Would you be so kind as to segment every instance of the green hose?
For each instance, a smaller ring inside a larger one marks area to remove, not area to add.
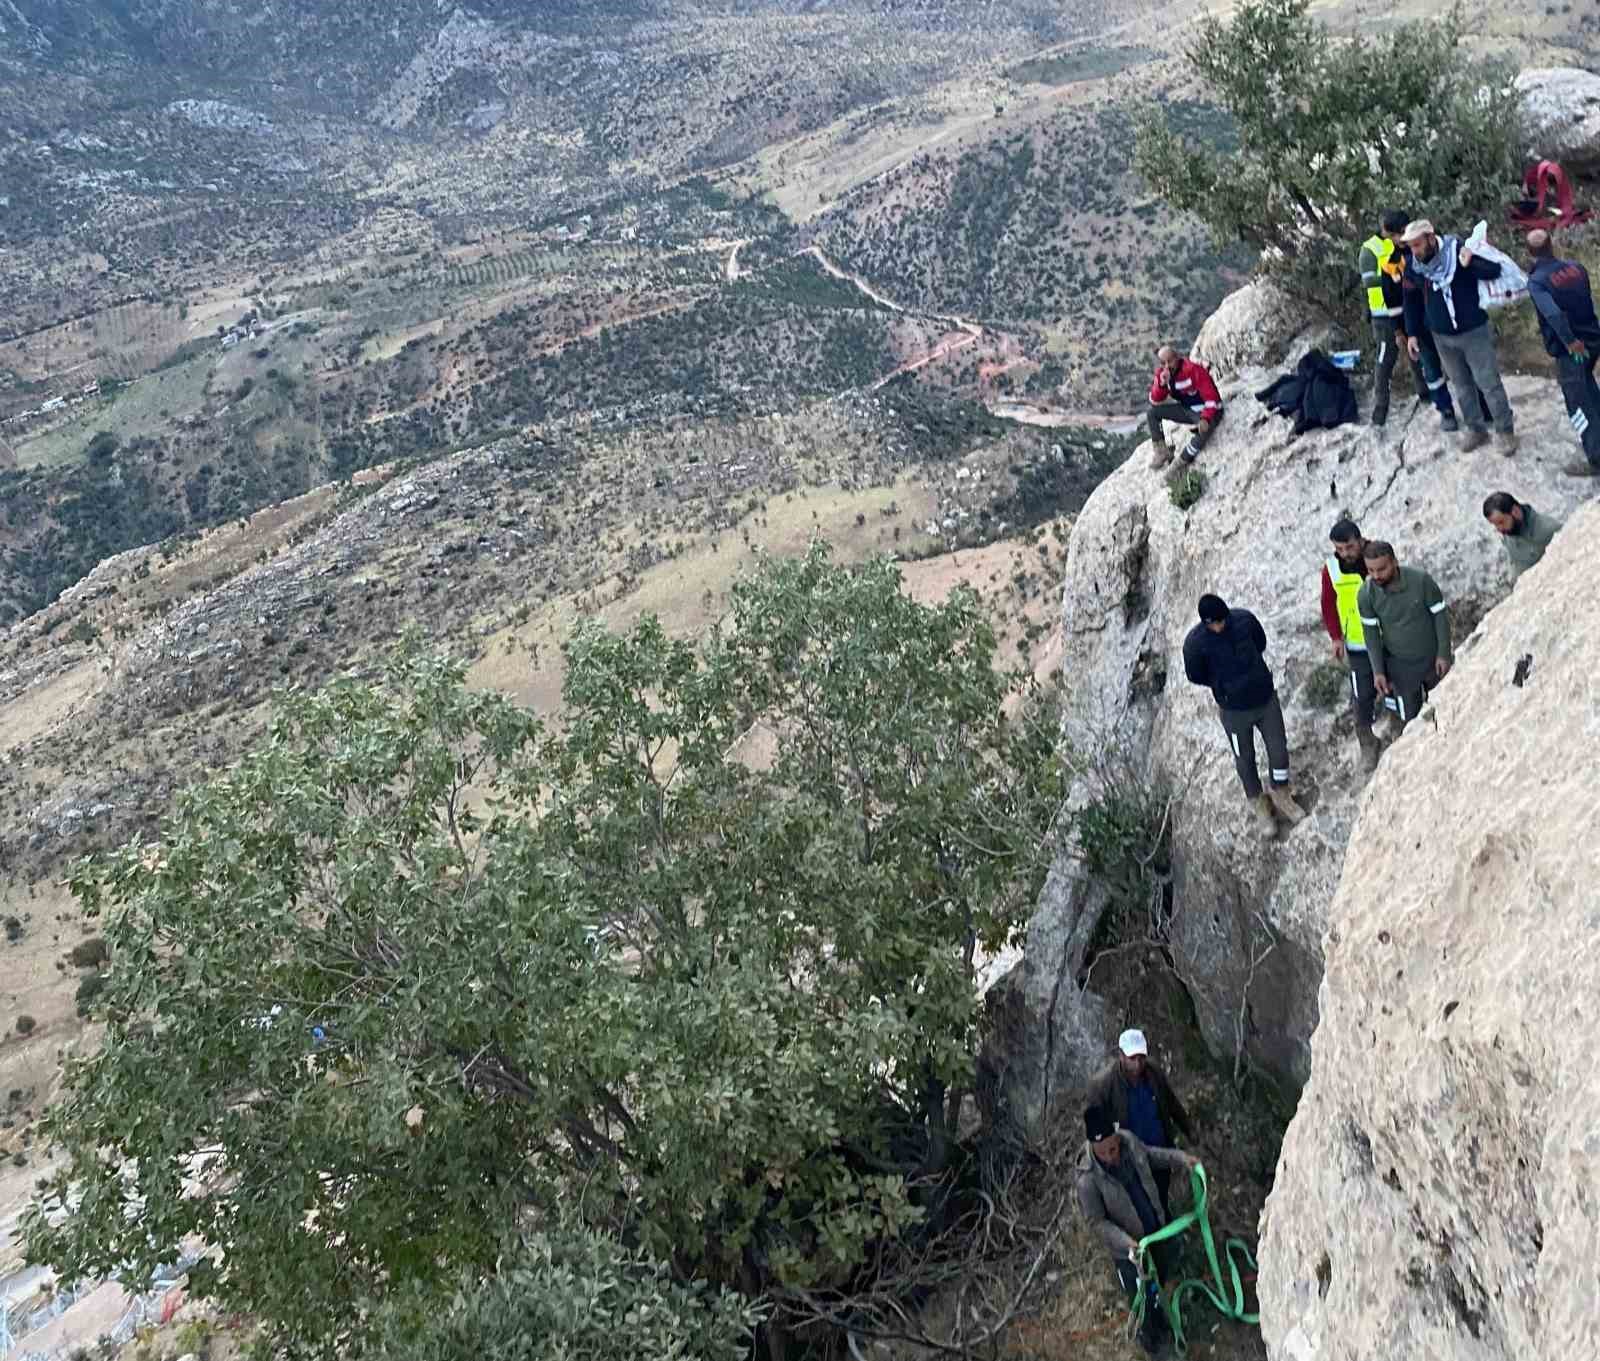
[[[1257,1264],[1246,1243],[1237,1238],[1225,1239],[1223,1259],[1228,1265],[1230,1280],[1225,1283],[1208,1215],[1208,1181],[1204,1167],[1198,1164],[1192,1170],[1193,1209],[1138,1242],[1137,1249],[1141,1286],[1135,1293],[1130,1322],[1135,1331],[1142,1323],[1148,1294],[1142,1283],[1158,1279],[1151,1253],[1151,1246],[1181,1234],[1194,1225],[1199,1224],[1211,1275],[1210,1282],[1195,1277],[1178,1282],[1165,1296],[1164,1303],[1179,1356],[1185,1356],[1187,1347],[1181,1312],[1183,1298],[1192,1291],[1204,1294],[1223,1317],[1254,1325],[1259,1322],[1259,1314],[1245,1312],[1244,1287],[1240,1265],[1253,1272]]]

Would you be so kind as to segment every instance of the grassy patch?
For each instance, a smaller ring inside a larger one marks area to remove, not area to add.
[[[1316,667],[1302,684],[1302,696],[1307,704],[1315,708],[1329,711],[1341,708],[1349,692],[1348,668],[1339,663],[1325,663]]]
[[[1169,497],[1173,505],[1180,510],[1186,511],[1198,502],[1204,494],[1207,483],[1204,473],[1199,468],[1189,468],[1183,472],[1169,484]]]
[[[1058,86],[1076,82],[1110,77],[1130,68],[1148,62],[1158,55],[1154,50],[1136,46],[1126,46],[1083,50],[1030,59],[1011,68],[1006,73],[1007,77],[1020,83]]]

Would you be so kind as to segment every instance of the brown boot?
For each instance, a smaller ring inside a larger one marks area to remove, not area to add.
[[[1264,793],[1250,800],[1251,807],[1258,825],[1265,836],[1269,838],[1275,838],[1277,833],[1277,822],[1272,802],[1268,794]]]
[[[1470,452],[1482,447],[1490,441],[1487,433],[1483,431],[1469,431],[1460,444],[1461,452]]]
[[[1305,811],[1296,801],[1288,784],[1270,786],[1266,795],[1274,810],[1291,825],[1297,824],[1306,817]]]
[[[1357,736],[1360,749],[1360,762],[1362,773],[1369,774],[1377,768],[1381,753],[1380,741],[1370,725],[1357,724]]]
[[[1166,466],[1173,458],[1172,447],[1163,439],[1152,441],[1152,455],[1150,466],[1151,470],[1159,470]]]

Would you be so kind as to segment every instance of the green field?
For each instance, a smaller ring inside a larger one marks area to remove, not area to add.
[[[1031,59],[1007,70],[1006,75],[1018,83],[1058,86],[1083,81],[1107,78],[1162,55],[1153,49],[1129,46],[1075,51]]]

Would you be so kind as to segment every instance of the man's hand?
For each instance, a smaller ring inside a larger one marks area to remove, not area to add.
[[[1580,339],[1575,338],[1567,347],[1568,353],[1573,359],[1581,361],[1588,357],[1588,352],[1585,343]]]
[[[1406,337],[1406,344],[1407,352],[1411,360],[1416,361],[1419,359],[1420,351],[1419,340],[1415,337]]]
[[[1452,664],[1450,660],[1439,656],[1435,661],[1434,668],[1437,678],[1442,680],[1448,673]]]
[[[1342,663],[1346,661],[1347,652],[1345,642],[1341,639],[1337,639],[1332,641],[1332,653],[1335,662]]]
[[[1473,258],[1473,252],[1470,247],[1463,246],[1460,251],[1458,258],[1460,264],[1465,265],[1470,263]]]
[[[1387,697],[1393,694],[1393,689],[1386,673],[1374,673],[1374,686],[1376,691],[1380,696]]]
[[[1198,435],[1205,436],[1210,433],[1212,426],[1210,421],[1206,419],[1201,419],[1197,426]]]

